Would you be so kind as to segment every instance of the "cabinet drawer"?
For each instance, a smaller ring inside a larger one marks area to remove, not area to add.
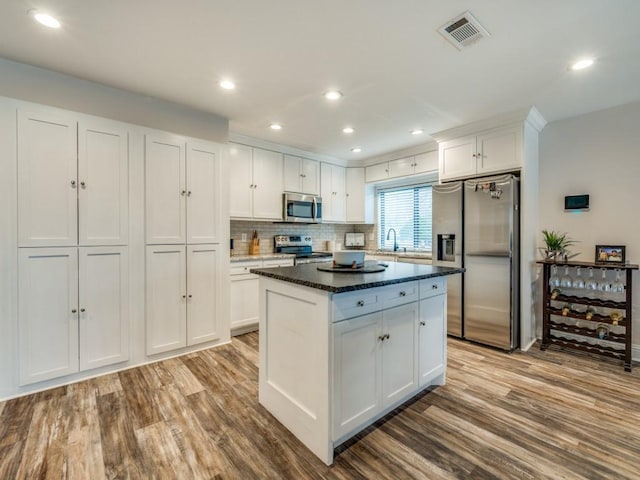
[[[333,320],[334,322],[378,311],[383,309],[382,297],[379,291],[365,290],[338,294],[334,296],[334,311]]]
[[[239,275],[246,274],[250,273],[250,269],[257,268],[261,267],[261,261],[250,261],[248,262],[232,262],[230,268],[230,275]]]
[[[264,267],[269,268],[267,267],[286,266],[293,266],[294,264],[294,260],[292,259],[269,259],[267,260],[263,260],[262,265]]]
[[[417,281],[413,281],[390,286],[385,288],[383,301],[385,309],[408,303],[417,301],[419,298],[419,285]]]
[[[420,280],[420,299],[426,298],[433,297],[433,296],[446,293],[446,279],[443,277],[436,277],[432,278]]]

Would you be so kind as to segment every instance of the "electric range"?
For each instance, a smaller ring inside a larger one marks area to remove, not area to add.
[[[323,262],[331,261],[333,255],[329,252],[313,252],[313,246],[312,237],[308,235],[276,235],[274,238],[274,248],[276,253],[283,253],[294,254],[296,258],[296,264]]]

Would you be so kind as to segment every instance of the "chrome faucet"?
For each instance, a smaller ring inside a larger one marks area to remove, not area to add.
[[[389,240],[390,238],[391,232],[393,232],[394,236],[393,250],[395,253],[398,249],[399,248],[397,242],[397,236],[396,232],[394,228],[390,228],[388,231],[386,239]]]

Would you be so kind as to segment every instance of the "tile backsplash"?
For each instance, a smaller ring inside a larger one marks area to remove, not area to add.
[[[343,248],[345,233],[356,232],[365,234],[366,249],[376,249],[375,230],[375,225],[353,224],[294,224],[231,220],[230,225],[230,234],[234,242],[233,255],[248,255],[250,241],[253,231],[257,231],[260,242],[260,250],[261,254],[274,253],[274,236],[282,234],[287,235],[299,235],[308,234],[313,238],[313,251],[326,251],[326,241],[334,241],[336,249]],[[246,241],[242,241],[242,234],[246,234]]]

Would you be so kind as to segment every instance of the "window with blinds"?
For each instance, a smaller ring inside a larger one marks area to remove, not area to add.
[[[394,233],[389,234],[390,229],[395,229],[398,247],[414,250],[431,250],[432,245],[432,190],[431,185],[420,185],[416,186],[382,189],[377,191],[378,204],[379,248],[394,248]]]

